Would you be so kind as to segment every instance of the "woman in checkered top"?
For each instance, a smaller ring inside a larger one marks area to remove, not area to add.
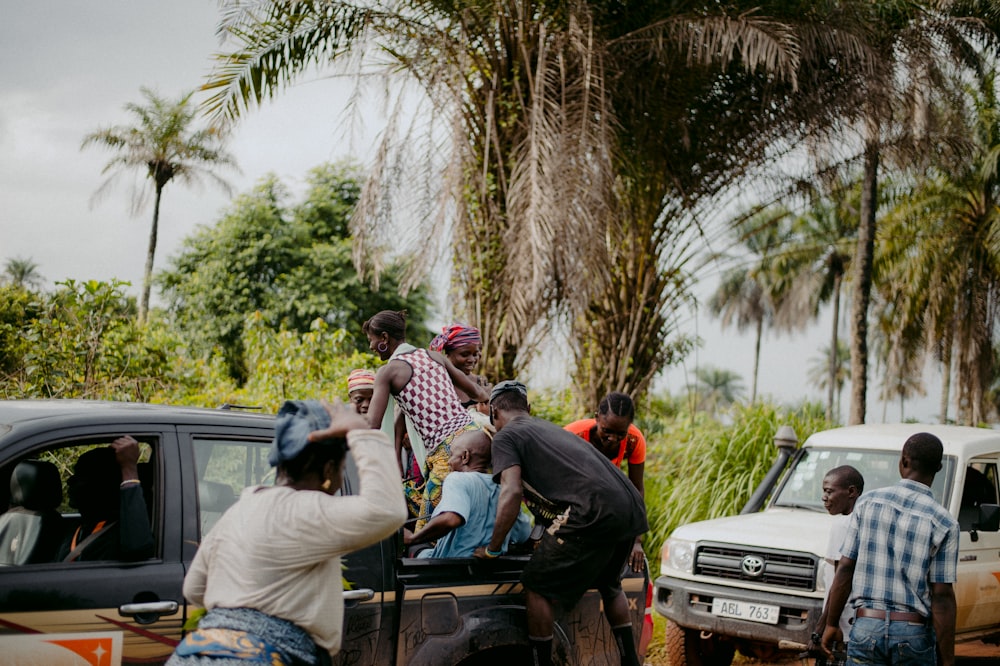
[[[396,433],[395,440],[397,459],[401,459],[402,429],[396,427],[396,406],[406,418],[406,429],[414,453],[421,462],[424,478],[422,483],[408,482],[404,488],[412,514],[418,519],[414,529],[419,530],[429,517],[440,498],[441,483],[449,471],[450,444],[456,435],[467,430],[480,429],[457,396],[456,387],[478,402],[488,402],[489,393],[439,352],[415,347],[406,342],[406,312],[382,311],[365,322],[362,327],[369,340],[371,350],[388,363],[376,372],[374,391],[368,413],[370,422]]]

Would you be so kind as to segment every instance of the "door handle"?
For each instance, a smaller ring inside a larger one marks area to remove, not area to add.
[[[165,600],[159,601],[125,604],[119,607],[119,613],[124,616],[149,615],[167,615],[176,613],[179,607],[178,601]]]
[[[365,588],[352,590],[343,590],[343,601],[367,601],[373,599],[375,595],[374,589]]]

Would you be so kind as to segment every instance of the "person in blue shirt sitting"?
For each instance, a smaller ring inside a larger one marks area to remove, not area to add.
[[[471,558],[475,549],[489,543],[493,532],[499,497],[500,487],[489,472],[491,460],[491,440],[484,431],[471,431],[458,435],[451,446],[451,456],[448,462],[452,473],[445,477],[440,502],[423,528],[415,532],[404,530],[404,543],[407,547],[436,541],[435,547],[418,552],[417,558]],[[504,542],[502,552],[506,553],[511,544],[524,542],[529,538],[532,528],[530,516],[522,510]]]

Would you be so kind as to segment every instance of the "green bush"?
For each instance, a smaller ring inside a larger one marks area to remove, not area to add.
[[[579,413],[575,406],[572,393],[568,390],[556,391],[539,391],[529,390],[530,407],[532,415],[562,426],[586,416]]]
[[[304,333],[272,329],[259,312],[247,317],[242,337],[249,376],[241,387],[229,375],[227,365],[221,349],[209,357],[191,358],[184,354],[175,355],[168,388],[154,398],[158,402],[215,407],[225,404],[259,407],[266,413],[275,413],[285,399],[347,399],[347,376],[353,368],[377,369],[382,363],[376,356],[357,352],[347,331],[332,328],[320,319],[314,321],[310,331]]]
[[[4,349],[0,379],[0,395],[5,398],[80,398],[128,401],[146,401],[159,388],[166,369],[171,343],[167,337],[152,336],[135,322],[133,300],[124,293],[127,283],[116,280],[110,282],[68,280],[57,284],[57,290],[49,294],[34,294],[29,302],[8,297],[0,298],[0,338],[10,342]]]
[[[792,409],[761,403],[748,406],[738,405],[731,410],[732,424],[726,425],[701,412],[677,417],[672,423],[661,423],[663,430],[647,436],[647,457],[645,469],[645,493],[650,530],[644,543],[650,563],[657,563],[663,542],[676,527],[686,523],[737,514],[742,508],[777,457],[773,439],[779,426],[786,424],[793,426],[801,442],[814,432],[831,427],[825,420],[821,406],[808,404]]]

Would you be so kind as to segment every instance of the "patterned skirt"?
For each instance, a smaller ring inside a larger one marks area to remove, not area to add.
[[[326,651],[318,649],[309,634],[293,623],[252,609],[214,608],[201,619],[196,630],[187,634],[168,661],[167,666],[231,666],[251,664],[274,666],[321,666],[330,660]]]

